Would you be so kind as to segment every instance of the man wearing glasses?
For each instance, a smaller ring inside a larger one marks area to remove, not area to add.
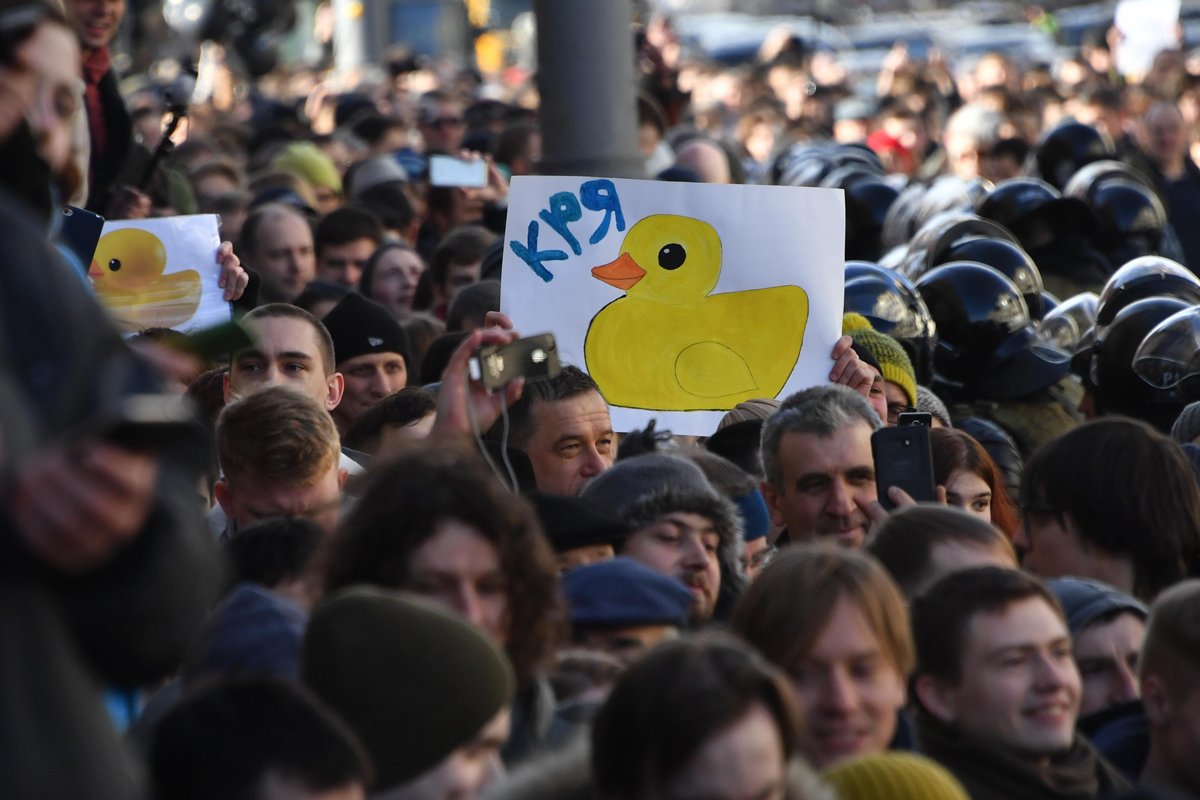
[[[438,153],[457,154],[461,148],[466,130],[466,125],[463,115],[464,109],[461,100],[446,91],[434,90],[423,95],[420,102],[420,112],[418,126],[424,141],[426,153]]]

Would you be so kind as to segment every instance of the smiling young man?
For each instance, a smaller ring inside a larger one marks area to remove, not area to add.
[[[918,736],[921,752],[941,762],[964,784],[973,800],[1052,800],[1098,797],[1128,788],[1124,780],[1075,730],[1081,699],[1081,678],[1072,656],[1071,638],[1063,612],[1055,596],[1036,578],[1017,570],[988,566],[959,571],[946,576],[914,601],[912,620],[918,659],[913,684],[917,702]]]
[[[903,597],[882,566],[865,554],[827,544],[787,547],[749,587],[736,608],[732,622],[733,630],[790,676],[801,711],[800,747],[808,761],[820,770],[854,758],[880,753],[910,737],[906,727],[900,729],[900,712],[906,701],[906,677],[913,661],[913,645]]]

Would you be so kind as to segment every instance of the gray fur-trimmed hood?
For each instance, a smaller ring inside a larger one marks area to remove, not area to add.
[[[664,515],[677,512],[692,513],[705,517],[712,522],[719,536],[718,560],[721,578],[714,619],[720,621],[726,620],[746,583],[742,569],[741,557],[744,547],[743,539],[744,525],[735,504],[712,489],[706,490],[668,486],[633,501],[624,510],[623,519],[632,531],[653,523]]]

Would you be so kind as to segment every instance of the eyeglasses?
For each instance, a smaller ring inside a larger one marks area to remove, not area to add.
[[[910,413],[916,410],[914,407],[900,403],[889,403],[887,406],[887,419],[889,423],[894,424],[898,423],[899,415],[903,413]]]
[[[756,553],[744,562],[744,567],[747,571],[754,570],[760,570],[768,565],[775,557],[778,553],[778,548],[773,545],[771,545]]]
[[[1032,503],[1021,507],[1021,511],[1023,515],[1027,516],[1035,514],[1056,514],[1060,513],[1061,509],[1050,506],[1043,502],[1039,503]]]
[[[457,127],[466,124],[462,118],[452,117],[440,117],[429,121],[428,126],[438,128],[449,127]]]

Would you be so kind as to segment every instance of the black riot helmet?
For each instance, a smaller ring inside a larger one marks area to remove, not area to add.
[[[1060,298],[1051,292],[1043,288],[1040,298],[1041,302],[1041,317],[1038,319],[1044,319],[1045,315],[1057,308],[1062,302]]]
[[[1040,339],[1068,353],[1074,354],[1091,345],[1089,334],[1094,327],[1099,298],[1095,293],[1085,292],[1073,296],[1058,304],[1046,314],[1036,327]]]
[[[1047,237],[1058,238],[1065,234],[1077,234],[1090,236],[1095,226],[1094,218],[1088,205],[1078,198],[1065,198],[1052,186],[1043,181],[1031,178],[1014,178],[1002,182],[977,206],[977,213],[981,216],[996,221],[1015,234],[1025,250],[1044,245]]]
[[[1040,273],[1030,256],[1017,244],[1008,240],[971,236],[947,244],[931,257],[935,265],[957,261],[971,261],[985,264],[996,269],[1013,281],[1022,294],[1032,319],[1037,320],[1043,316],[1042,299],[1043,285]]]
[[[850,144],[839,144],[827,142],[804,142],[794,144],[785,150],[774,162],[771,171],[772,182],[779,185],[802,186],[819,186],[825,178],[836,170],[843,168],[851,168],[883,177],[885,172],[877,155],[867,147]]]
[[[874,263],[859,261],[848,261],[845,268],[844,311],[861,314],[869,321],[873,329],[890,336],[900,342],[912,362],[918,382],[927,384],[932,379],[934,346],[936,339],[936,329],[929,311],[916,288],[905,277]]]
[[[1200,304],[1177,312],[1154,327],[1138,347],[1133,359],[1133,371],[1151,387],[1161,390],[1178,390],[1188,403],[1200,399]]]
[[[1188,303],[1173,297],[1149,297],[1132,303],[1121,309],[1107,326],[1098,329],[1091,356],[1090,379],[1097,411],[1102,414],[1119,414],[1142,419],[1167,434],[1173,422],[1189,399],[1178,385],[1166,389],[1153,386],[1134,371],[1134,358],[1139,348],[1152,330],[1170,316],[1189,307]]]
[[[1140,256],[1155,255],[1160,252],[1164,234],[1168,225],[1167,213],[1157,195],[1147,187],[1133,180],[1113,178],[1097,185],[1090,194],[1089,200],[1098,223],[1095,240],[1097,245],[1113,264],[1122,264]]]
[[[844,166],[831,171],[821,182],[821,187],[842,189],[844,193],[846,221],[846,238],[845,255],[846,259],[871,261],[879,258],[882,254],[881,236],[885,219],[889,209],[898,197],[898,191],[876,174],[857,166]]]
[[[1192,272],[1175,261],[1159,256],[1145,256],[1130,261],[1114,272],[1101,291],[1096,317],[1096,326],[1101,327],[1110,325],[1121,309],[1139,300],[1152,297],[1173,297],[1184,301],[1188,305],[1200,303],[1200,280]]]
[[[1019,397],[1050,386],[1066,375],[1069,365],[1069,355],[1037,339],[1022,294],[1013,282],[994,268],[976,262],[953,262],[935,268],[921,277],[916,284],[938,328],[938,343],[935,349],[934,366],[939,378],[981,398],[1003,400]]]
[[[1081,168],[1075,173],[1062,191],[1064,196],[1088,200],[1089,192],[1095,187],[1112,179],[1128,179],[1142,184],[1153,190],[1154,183],[1147,175],[1124,162],[1109,159],[1093,162]]]
[[[1069,121],[1060,124],[1046,133],[1035,149],[1034,160],[1039,177],[1058,189],[1063,190],[1071,178],[1080,168],[1097,161],[1113,159],[1116,153],[1115,146],[1110,138],[1092,126],[1073,121]]]
[[[909,184],[900,193],[895,202],[891,205],[885,218],[881,238],[884,250],[902,247],[907,247],[917,228],[916,217],[920,201],[927,188],[919,184]]]
[[[897,268],[911,279],[915,280],[930,269],[951,259],[938,259],[939,254],[955,242],[971,237],[983,237],[1009,240],[1015,243],[1017,238],[1002,226],[973,213],[957,211],[948,211],[930,218],[914,234],[904,257]]]
[[[1019,497],[1021,475],[1023,471],[1024,463],[1019,447],[1010,434],[994,422],[982,417],[971,416],[955,420],[955,427],[969,435],[982,445],[995,462],[1011,497]]]
[[[994,188],[992,182],[980,177],[966,179],[951,175],[944,175],[935,179],[921,196],[914,215],[914,223],[918,229],[935,217],[949,212],[970,213],[983,201]]]

